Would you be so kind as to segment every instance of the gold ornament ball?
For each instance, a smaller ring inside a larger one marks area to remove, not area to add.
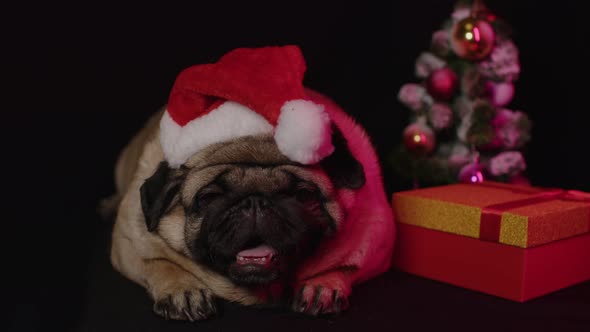
[[[469,60],[481,60],[487,57],[490,53],[494,45],[496,36],[493,28],[490,23],[484,20],[470,17],[461,20],[454,25],[451,32],[450,44],[454,52],[460,57]]]

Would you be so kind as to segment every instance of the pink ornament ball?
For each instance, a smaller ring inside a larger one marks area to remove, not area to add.
[[[483,167],[478,163],[471,163],[466,165],[460,170],[459,175],[459,181],[462,183],[480,183],[484,181],[483,171]]]
[[[444,67],[433,71],[426,81],[426,88],[428,92],[434,99],[442,101],[449,101],[453,96],[457,88],[458,84],[458,78],[454,71],[448,67]]]

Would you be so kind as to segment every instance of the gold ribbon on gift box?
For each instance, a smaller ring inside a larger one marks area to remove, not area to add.
[[[590,194],[578,191],[568,191],[560,189],[547,189],[510,185],[492,182],[485,182],[481,184],[459,184],[394,193],[393,203],[397,221],[422,227],[525,248],[539,245],[585,233],[590,231]]]

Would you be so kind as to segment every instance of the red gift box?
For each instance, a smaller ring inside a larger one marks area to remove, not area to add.
[[[486,185],[459,184],[394,193],[393,204],[398,223],[396,248],[393,260],[394,266],[403,271],[470,289],[516,301],[523,302],[580,282],[590,279],[590,197],[583,193],[549,190],[537,188],[524,189],[519,187],[491,183]],[[525,241],[515,240],[515,244],[499,243],[498,237],[488,237],[491,222],[494,226],[495,232],[499,234],[502,227],[510,228],[515,215],[525,212],[529,214],[525,229],[532,230],[538,239],[539,224],[543,225],[546,234],[532,246],[518,246],[518,243],[525,243],[533,237],[525,232],[515,232],[525,237]],[[567,216],[562,223],[549,227],[545,225],[551,224],[543,214]],[[477,219],[478,224],[474,231],[479,237],[450,233],[473,229],[473,219]],[[566,227],[567,232],[563,231],[563,224],[586,226]],[[444,215],[440,220],[430,220],[431,216]],[[535,204],[545,204],[545,208],[533,208]],[[471,208],[480,213],[466,213]],[[447,209],[442,214],[436,209]],[[453,219],[455,213],[461,214]],[[502,190],[506,191],[506,195],[502,195]],[[483,205],[478,201],[486,201]]]

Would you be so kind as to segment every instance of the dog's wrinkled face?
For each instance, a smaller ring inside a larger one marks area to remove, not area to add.
[[[288,160],[278,151],[272,137],[248,137],[211,147],[196,155],[178,170],[170,169],[164,161],[153,176],[145,182],[141,189],[143,210],[149,230],[157,232],[175,249],[199,263],[203,264],[228,277],[237,284],[251,286],[268,284],[278,279],[289,279],[294,269],[300,261],[311,254],[324,237],[336,231],[342,219],[342,210],[336,199],[334,182],[324,167],[299,165]]]
[[[200,188],[191,187],[184,190],[185,197],[190,198],[188,204],[185,240],[191,254],[197,261],[204,262],[218,271],[228,275],[235,283],[248,285],[268,283],[289,272],[289,268],[295,266],[298,260],[310,254],[323,236],[336,228],[335,219],[328,213],[323,205],[328,198],[321,191],[316,183],[299,178],[295,171],[306,172],[293,166],[234,165],[218,167],[214,170],[202,170],[214,179]],[[191,176],[200,177],[198,173]]]

